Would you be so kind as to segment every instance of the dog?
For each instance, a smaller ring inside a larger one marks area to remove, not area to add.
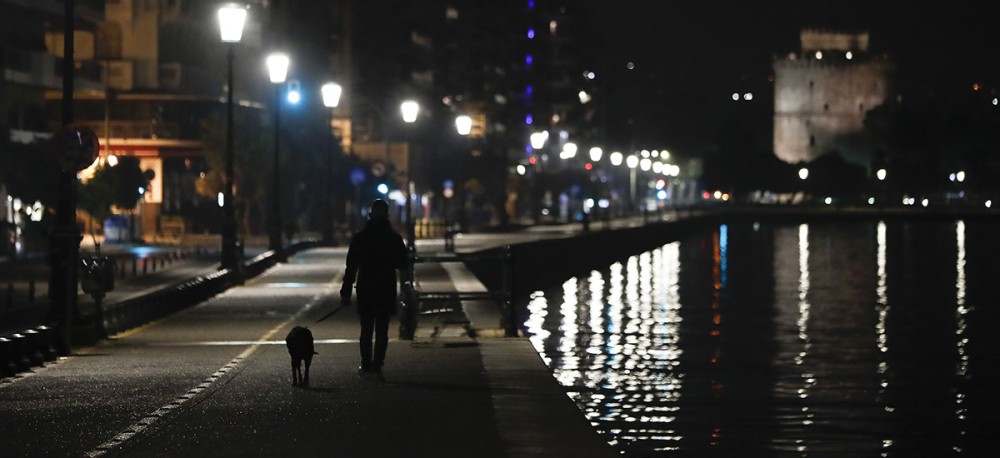
[[[309,387],[309,373],[312,357],[318,353],[314,351],[314,340],[311,332],[308,328],[301,326],[295,326],[289,332],[285,340],[288,351],[291,357],[291,361],[293,380],[293,386]],[[303,361],[305,368],[303,373],[302,369],[302,365]]]

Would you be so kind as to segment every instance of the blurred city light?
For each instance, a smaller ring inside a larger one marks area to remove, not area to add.
[[[602,148],[598,147],[592,147],[589,151],[589,155],[590,157],[593,162],[599,162],[603,154],[603,152]]]
[[[532,148],[536,149],[540,149],[544,147],[544,145],[548,139],[549,135],[548,130],[545,131],[532,133],[529,138]]]
[[[921,201],[921,205],[924,207],[927,207],[929,204],[929,199],[926,198]]]
[[[870,197],[868,200],[868,204],[871,205],[873,205],[875,203],[875,199],[874,197]]]
[[[219,192],[217,196],[217,203],[219,207],[223,207],[224,203],[224,194],[221,192]]]
[[[321,88],[321,92],[324,106],[328,108],[334,108],[338,106],[342,93],[342,87],[336,83],[331,82],[324,84]]]
[[[639,164],[640,168],[644,171],[648,171],[652,168],[652,163],[651,159],[647,158],[642,158],[644,159],[641,159]]]
[[[806,168],[800,168],[799,172],[798,170],[798,175],[801,180],[803,180],[807,179],[809,174],[809,170]]]
[[[631,155],[627,157],[626,161],[627,167],[631,168],[632,169],[636,168],[639,164],[640,161],[638,157],[633,155]]]
[[[389,190],[388,186],[384,183],[380,183],[376,188],[379,193],[384,195],[388,193],[390,191]]]
[[[517,174],[522,176],[526,174],[527,168],[522,164],[518,164],[516,168]]]
[[[578,94],[579,99],[581,104],[585,104],[591,101],[592,99],[591,95],[586,92],[581,90]]]
[[[571,142],[567,142],[569,143],[564,144],[560,156],[561,159],[569,159],[575,157],[577,153],[578,148],[576,144]]]
[[[824,199],[824,203],[827,205],[833,204],[832,203],[832,199],[831,197],[827,197]]]
[[[851,60],[853,58],[853,54],[851,51],[847,51],[845,55],[845,56],[847,60]]]
[[[289,82],[287,97],[288,102],[294,105],[299,103],[301,100],[301,96],[300,87],[298,82],[293,80],[294,81]]]
[[[414,123],[417,119],[419,112],[420,107],[418,103],[412,100],[408,100],[403,102],[400,106],[401,111],[404,122],[409,123]]]
[[[610,154],[609,159],[610,161],[613,166],[619,166],[621,165],[623,161],[623,154],[617,151],[614,151]]]
[[[113,155],[109,155],[107,158],[107,162],[110,167],[115,167],[119,162],[117,156]]]
[[[734,92],[731,97],[733,101],[739,101],[740,97],[739,93]]]
[[[967,174],[963,171],[960,171],[955,174],[957,182],[964,182],[966,175]]]
[[[470,116],[464,115],[460,115],[455,118],[455,124],[457,132],[461,135],[465,136],[471,134],[472,124],[472,120]]]
[[[991,208],[992,204],[992,201],[990,200],[986,200],[985,203],[986,208]]]
[[[877,170],[876,175],[879,181],[884,181],[886,178],[887,174],[887,170],[883,168],[881,168]]]
[[[753,94],[749,92],[747,93],[745,93],[743,97],[745,101],[751,101],[753,98]]]

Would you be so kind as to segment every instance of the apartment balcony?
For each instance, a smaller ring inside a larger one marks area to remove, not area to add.
[[[51,89],[58,89],[62,88],[63,68],[63,60],[47,52],[29,51],[7,46],[3,48],[4,70],[3,80],[7,82]],[[77,91],[96,90],[103,90],[100,64],[94,61],[78,61],[76,64],[74,86]]]

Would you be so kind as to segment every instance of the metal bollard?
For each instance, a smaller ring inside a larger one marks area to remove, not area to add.
[[[56,359],[58,355],[55,346],[55,341],[57,337],[54,328],[45,325],[41,325],[35,328],[41,336],[40,350],[45,361],[52,361]]]
[[[14,346],[13,341],[5,337],[0,337],[0,377],[7,377],[14,376],[18,372],[17,367],[13,360],[13,348]]]
[[[29,329],[22,332],[25,337],[25,356],[30,362],[32,366],[40,366],[44,364],[45,359],[42,352],[41,345],[41,336],[39,332],[33,329]]]
[[[137,275],[137,260],[136,258],[132,258],[132,265],[131,272],[133,277]]]
[[[31,368],[31,361],[28,357],[29,352],[27,339],[25,335],[18,333],[10,335],[10,338],[13,343],[13,350],[11,356],[11,358],[18,372],[25,371]]]
[[[143,258],[142,263],[142,274],[147,274],[148,260],[150,258]]]

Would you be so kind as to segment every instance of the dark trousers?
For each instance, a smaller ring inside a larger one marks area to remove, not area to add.
[[[361,332],[360,337],[360,352],[362,360],[362,367],[367,370],[370,369],[380,369],[383,365],[387,349],[388,337],[388,328],[391,314],[373,311],[360,311]],[[374,353],[373,355],[372,341],[374,333]]]

